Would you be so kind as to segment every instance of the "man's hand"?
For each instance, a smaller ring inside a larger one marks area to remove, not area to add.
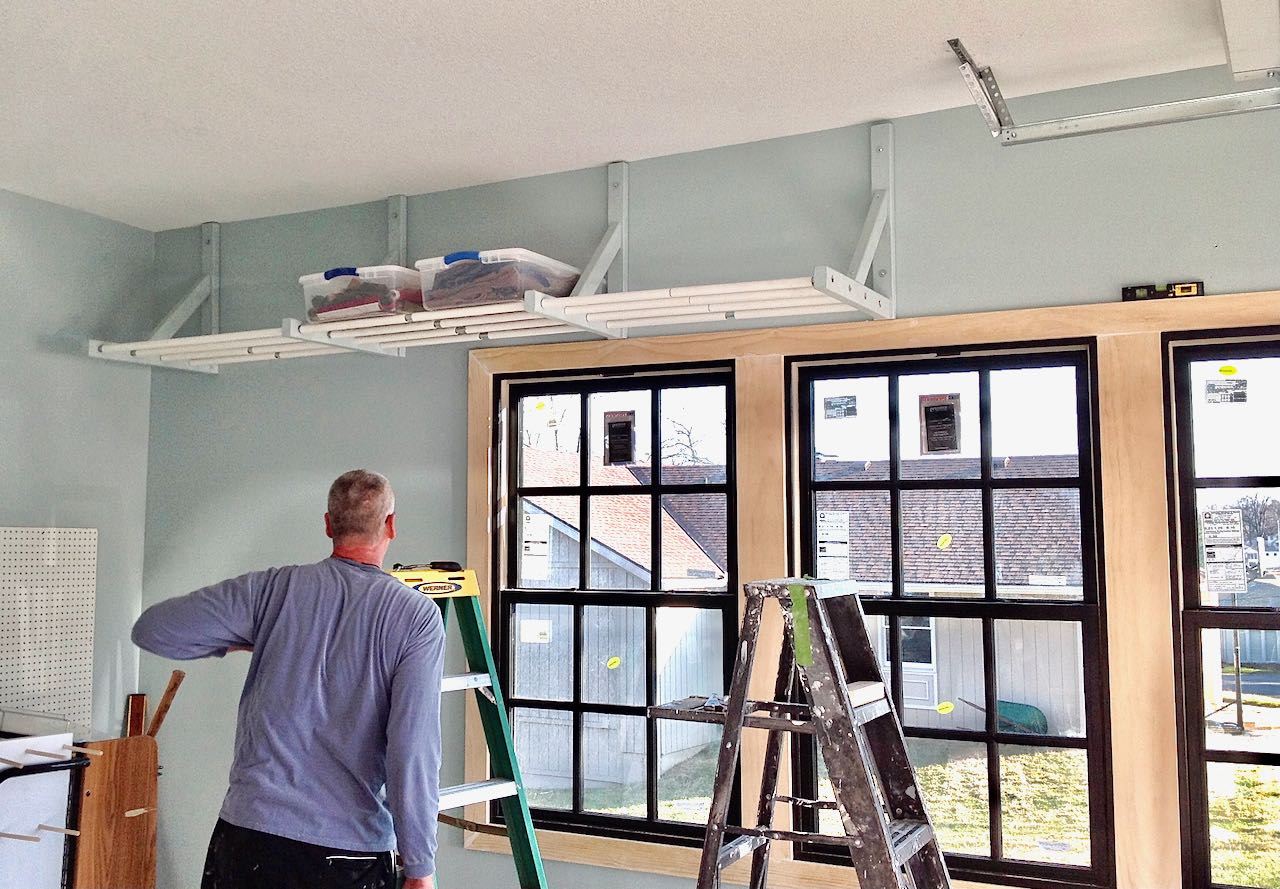
[[[232,645],[227,648],[227,653],[240,652],[247,652],[252,653],[254,649],[252,645]]]
[[[403,889],[435,889],[435,885],[433,875],[421,878],[410,878],[406,879],[403,885]]]

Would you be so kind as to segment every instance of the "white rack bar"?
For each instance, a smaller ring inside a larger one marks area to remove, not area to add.
[[[526,294],[524,303],[504,303],[325,322],[306,322],[285,318],[281,328],[128,343],[90,343],[90,353],[96,357],[215,374],[219,366],[358,352],[398,356],[409,348],[450,343],[562,336],[583,331],[610,338],[626,337],[628,330],[668,326],[698,326],[734,319],[807,317],[827,314],[877,318],[893,316],[893,301],[833,269],[819,266],[811,277],[556,298],[532,291]],[[873,215],[881,217],[880,208],[872,207]]]
[[[387,349],[375,344],[361,342],[349,337],[337,337],[326,334],[312,333],[305,333],[300,330],[302,324],[295,319],[285,319],[282,324],[281,335],[287,338],[304,342],[379,355],[385,357],[403,357],[403,349]]]

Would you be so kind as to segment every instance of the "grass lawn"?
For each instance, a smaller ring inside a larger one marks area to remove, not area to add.
[[[1088,866],[1090,858],[1086,760],[1084,750],[1005,746],[1001,759],[1004,858]],[[1209,769],[1212,864],[1214,882],[1280,889],[1280,767],[1211,763]],[[982,856],[989,855],[988,830],[987,767],[984,744],[909,738],[909,743],[925,798],[945,851]],[[717,745],[708,744],[695,756],[669,769],[659,780],[659,818],[690,823],[705,823],[716,762]],[[640,817],[645,815],[644,785],[587,787],[584,807],[593,812]],[[530,790],[529,801],[535,807],[568,809],[572,795],[567,788]],[[823,831],[840,833],[838,815],[823,811]],[[823,771],[818,796],[830,800],[832,788]]]
[[[1280,889],[1280,767],[1209,763],[1208,778],[1209,789],[1211,864],[1213,882]]]

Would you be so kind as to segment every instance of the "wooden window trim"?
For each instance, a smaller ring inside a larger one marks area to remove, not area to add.
[[[1257,327],[1276,323],[1280,291],[1130,303],[1109,303],[816,326],[472,350],[468,370],[468,563],[477,569],[482,589],[490,589],[494,470],[491,452],[495,376],[627,365],[656,366],[694,361],[735,360],[738,472],[744,482],[738,500],[739,582],[786,575],[795,543],[789,539],[787,491],[793,482],[786,460],[787,357],[903,350],[940,350],[1077,338],[1097,338],[1101,499],[1110,669],[1111,736],[1116,820],[1116,879],[1120,889],[1181,885],[1181,839],[1172,628],[1168,616],[1170,597],[1162,335],[1169,332]],[[699,849],[540,830],[544,858],[684,877],[696,875]],[[848,868],[791,860],[785,843],[776,851],[771,886],[847,886]],[[475,707],[466,709],[465,774],[469,781],[487,776],[487,755]],[[750,779],[763,754],[763,736],[743,745],[743,809],[749,813],[758,788]],[[468,832],[467,849],[508,852],[505,839]],[[746,871],[739,864],[725,879],[742,884]],[[484,806],[473,806],[466,817],[483,821]]]

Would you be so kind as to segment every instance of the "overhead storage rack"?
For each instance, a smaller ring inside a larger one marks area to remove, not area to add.
[[[205,224],[205,276],[146,340],[119,343],[90,340],[87,351],[94,358],[204,373],[217,373],[220,366],[309,357],[361,353],[400,358],[409,348],[450,343],[517,338],[552,338],[586,332],[613,339],[656,328],[701,328],[739,319],[795,319],[799,324],[815,316],[847,316],[850,320],[894,318],[892,179],[892,126],[880,123],[871,128],[871,202],[848,273],[820,265],[807,277],[633,291],[627,291],[627,167],[623,162],[609,165],[608,228],[569,297],[555,297],[531,290],[519,301],[310,323],[288,318],[277,328],[224,333],[216,331],[218,289],[218,234],[216,224]],[[388,200],[388,259],[403,265],[405,253],[405,199],[398,195]],[[210,334],[171,337],[203,304]],[[604,283],[609,292],[596,293]],[[870,276],[876,290],[865,283]]]

